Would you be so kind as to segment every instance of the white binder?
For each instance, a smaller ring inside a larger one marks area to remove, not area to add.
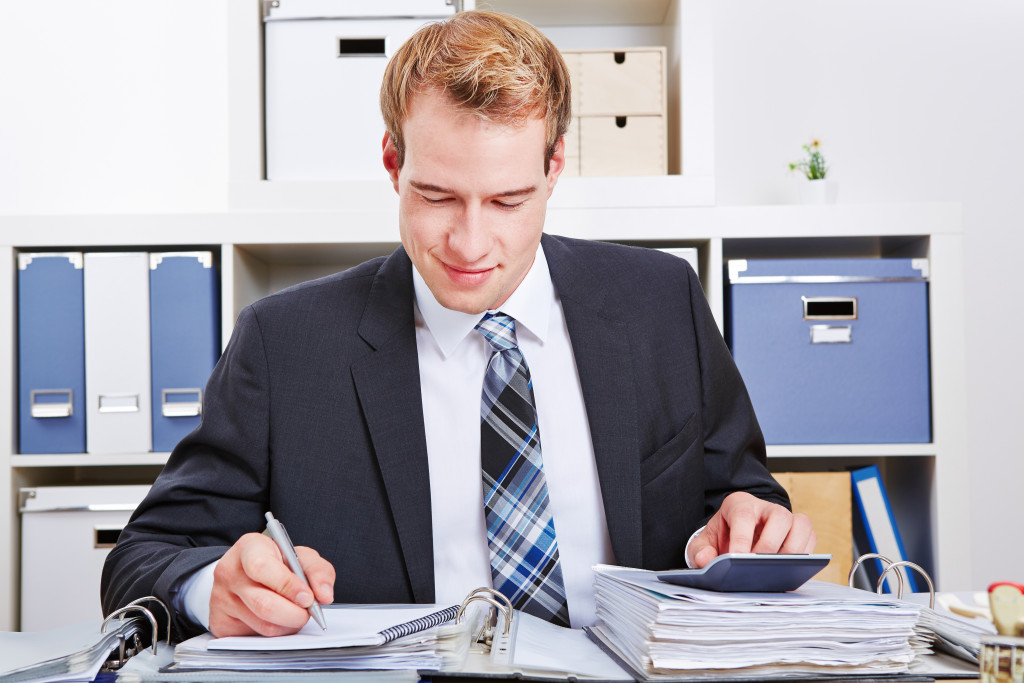
[[[86,360],[86,444],[88,453],[146,453],[152,448],[152,427],[150,385],[149,259],[146,253],[139,252],[85,253],[84,285]]]

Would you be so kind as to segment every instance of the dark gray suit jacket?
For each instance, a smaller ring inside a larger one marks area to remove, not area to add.
[[[230,344],[207,384],[202,425],[180,443],[105,562],[101,591],[105,613],[149,593],[169,602],[181,578],[219,557],[243,533],[263,530],[268,508],[286,525],[295,543],[315,548],[337,568],[337,602],[433,602],[434,586],[429,482],[413,315],[412,266],[403,248],[393,254],[265,298],[240,313]],[[542,242],[556,291],[560,296],[580,377],[615,561],[620,565],[660,569],[683,566],[685,542],[733,490],[742,490],[788,506],[785,493],[766,470],[763,439],[740,376],[713,320],[696,275],[682,259],[653,251],[544,235]],[[176,636],[189,636],[199,629],[178,616]]]

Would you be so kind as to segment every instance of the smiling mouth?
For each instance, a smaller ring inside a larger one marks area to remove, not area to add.
[[[443,267],[446,273],[451,280],[456,283],[466,285],[476,285],[485,281],[488,277],[497,267],[493,267],[484,269],[462,269],[443,263]]]

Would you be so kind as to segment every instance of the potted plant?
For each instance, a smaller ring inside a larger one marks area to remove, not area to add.
[[[790,172],[798,171],[805,176],[808,181],[803,189],[804,202],[817,204],[826,203],[835,203],[839,185],[834,181],[826,178],[829,168],[821,151],[820,140],[814,139],[808,144],[803,145],[802,148],[806,154],[806,158],[789,164]]]

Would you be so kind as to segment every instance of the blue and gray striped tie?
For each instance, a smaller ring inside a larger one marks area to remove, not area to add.
[[[546,482],[542,466],[541,447],[529,369],[517,344],[514,319],[502,313],[485,315],[476,328],[487,340],[494,351],[485,374],[482,397],[481,453],[484,501],[493,586],[507,596],[515,608],[564,626],[569,626],[568,609]]]

